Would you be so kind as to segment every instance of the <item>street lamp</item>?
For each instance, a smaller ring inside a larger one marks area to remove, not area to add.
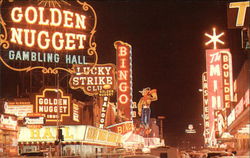
[[[64,137],[62,133],[62,128],[60,118],[61,116],[59,110],[59,104],[57,104],[57,126],[56,124],[57,128],[57,135],[55,143],[57,146],[57,156],[60,157],[62,156],[62,150],[61,152],[62,148],[61,150],[62,145],[61,143],[64,139]],[[67,76],[71,75],[71,73],[69,74],[64,75],[59,81],[59,73],[57,73],[56,78],[57,76],[56,82],[57,80],[56,87],[57,85],[56,91],[57,89],[57,101],[59,98],[59,93],[60,91],[59,92],[60,85],[59,87],[60,81],[61,81]]]

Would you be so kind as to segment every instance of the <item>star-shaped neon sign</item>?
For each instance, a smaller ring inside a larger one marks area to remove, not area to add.
[[[224,32],[223,32],[218,35],[216,35],[216,30],[217,29],[213,28],[213,35],[211,35],[207,33],[205,33],[206,36],[210,38],[210,40],[204,44],[207,45],[208,45],[213,42],[213,46],[214,44],[213,48],[216,49],[217,49],[217,45],[216,47],[217,42],[223,44],[225,43],[219,39],[223,34],[224,36]]]

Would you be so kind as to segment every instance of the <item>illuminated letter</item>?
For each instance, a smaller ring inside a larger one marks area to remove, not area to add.
[[[10,41],[13,43],[18,43],[20,45],[24,44],[22,42],[22,35],[23,29],[17,28],[18,29],[12,28],[11,29],[12,34],[11,32],[11,37]]]
[[[73,12],[67,11],[63,11],[64,15],[64,25],[62,26],[66,27],[73,28],[73,24],[72,20]]]
[[[215,75],[220,76],[220,69],[219,65],[215,65],[214,67],[214,65],[210,65],[210,74],[208,75],[213,76]]]
[[[14,7],[11,12],[11,17],[13,22],[20,22],[21,21],[23,16],[22,11],[20,7]],[[18,13],[20,14],[15,14],[16,11],[20,12]],[[17,18],[14,16],[17,15]]]
[[[38,42],[38,46],[42,49],[47,49],[49,46],[50,39],[46,38],[45,41],[45,45],[42,45],[41,39],[43,34],[44,35],[46,36],[44,37],[48,37],[49,36],[47,31],[42,31],[38,33],[38,38],[37,36]]]
[[[127,80],[127,75],[128,77],[127,73],[128,75],[128,71],[127,71],[123,70],[125,71],[121,71],[117,72],[119,73],[119,78],[117,79],[122,80]]]
[[[44,13],[44,8],[42,7],[37,8],[39,9],[39,13],[40,19],[39,24],[42,25],[48,25],[49,24],[49,20],[47,18],[45,22],[43,18],[44,16],[43,17]]]
[[[83,41],[87,40],[86,39],[86,35],[81,34],[77,34],[76,36],[76,40],[77,38],[79,40],[79,44],[78,49],[84,49]]]
[[[25,18],[28,23],[33,24],[37,21],[37,15],[38,17],[37,12],[37,10],[33,7],[28,7],[25,12]],[[30,19],[29,14],[30,11],[34,12],[33,13],[33,19]]]
[[[129,100],[127,95],[123,94],[119,96],[119,100],[121,103],[122,104],[126,104],[128,101]]]
[[[44,135],[42,138],[45,139],[53,139],[54,138],[51,133],[50,128],[45,128]]]
[[[123,82],[119,84],[119,90],[123,92],[126,92],[128,88],[127,83],[125,82]]]
[[[15,52],[12,50],[10,50],[9,53],[9,58],[10,60],[14,60],[15,58]]]
[[[119,56],[126,56],[127,54],[127,48],[124,46],[122,46],[118,48],[119,50]]]
[[[120,63],[120,68],[126,68],[125,62],[126,64],[126,60],[127,59],[123,58],[121,60],[120,58],[121,65]]]
[[[55,8],[50,8],[51,16],[51,20],[50,25],[53,26],[59,26],[61,23],[62,19],[62,15],[59,9]],[[55,18],[55,14],[57,14],[57,18]],[[59,21],[55,22],[55,20],[56,19]]]
[[[220,96],[212,96],[212,106],[215,110],[216,108],[221,109],[222,108],[220,102],[221,104],[221,100]]]
[[[246,1],[242,2],[238,2],[230,3],[229,9],[230,8],[238,8],[238,12],[236,22],[236,26],[243,26],[244,24],[246,12],[247,7],[250,7],[250,5],[249,1]]]
[[[70,131],[69,133],[69,127],[65,127],[64,130],[65,133],[64,134],[65,138],[69,139],[73,139],[74,138],[72,134],[70,135],[69,136]]]
[[[64,41],[63,38],[62,33],[58,32],[55,32],[52,37],[52,46],[57,50],[62,50]],[[56,36],[59,36],[61,38],[58,40],[56,39]],[[59,42],[59,46],[56,45],[56,41],[60,41]]]
[[[65,49],[70,50],[76,49],[75,48],[74,40],[71,39],[75,39],[75,34],[69,33],[65,33],[66,39],[66,44]]]
[[[40,130],[38,129],[30,129],[31,133],[31,137],[29,138],[34,139],[41,139],[40,134]]]
[[[25,45],[29,47],[30,47],[34,46],[35,40],[35,36],[36,30],[34,30],[24,29],[25,41]],[[30,44],[28,40],[29,38],[29,32],[31,32],[31,36],[30,34],[31,38]]]
[[[83,15],[80,15],[76,13],[75,12],[76,22],[75,28],[81,29],[79,28],[86,29],[85,22],[85,18],[87,18]]]

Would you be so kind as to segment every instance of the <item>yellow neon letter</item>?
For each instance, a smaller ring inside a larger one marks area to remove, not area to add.
[[[63,11],[64,15],[64,25],[62,26],[66,27],[73,28],[73,24],[72,20],[73,12],[67,11]]]
[[[210,74],[208,75],[213,76],[215,75],[220,76],[220,68],[218,64],[216,65],[210,65]]]
[[[14,28],[11,28],[11,37],[10,42],[15,43],[19,43],[17,44],[22,45],[23,44],[22,41],[22,35],[23,29],[17,28],[18,29]]]
[[[50,39],[48,39],[48,35],[49,36],[47,31],[41,31],[40,33],[39,31],[37,38],[38,42],[38,46],[42,49],[47,49],[49,46]],[[45,45],[43,45],[41,39],[44,34],[46,38],[47,37],[46,39],[45,37]]]
[[[35,38],[36,30],[34,30],[24,29],[25,43],[26,46],[30,47],[34,46],[35,40]],[[29,40],[29,32],[31,32],[31,41],[29,42],[28,38]]]
[[[120,82],[119,89],[120,91],[125,92],[127,91],[128,87],[126,82],[122,82],[121,84]]]
[[[126,56],[127,54],[127,48],[125,46],[121,46],[120,48],[119,46],[119,56]]]
[[[42,7],[40,7],[38,8],[39,12],[40,19],[39,24],[42,25],[48,25],[49,24],[49,20],[47,19],[44,21],[43,17],[44,19],[44,8]]]
[[[229,9],[230,8],[238,8],[238,12],[236,22],[236,26],[243,26],[244,24],[245,18],[247,7],[250,7],[250,3],[249,1],[246,1],[242,2],[236,2],[230,3]]]
[[[45,128],[44,135],[42,138],[45,139],[53,139],[55,137],[53,137],[51,132],[50,129],[51,128]]]
[[[123,94],[119,96],[119,100],[122,104],[126,104],[128,101],[129,100],[127,95]]]
[[[86,29],[85,20],[86,17],[84,15],[80,15],[76,13],[75,12],[76,22],[75,28],[81,29],[79,28]]]
[[[76,49],[75,48],[74,40],[71,39],[75,39],[75,34],[69,33],[65,33],[66,39],[66,44],[65,49],[70,50]]]
[[[129,72],[125,70],[123,71],[119,71],[118,73],[119,77],[118,75],[119,78],[117,79],[122,80],[127,80],[128,73]]]
[[[77,34],[76,36],[77,37],[75,38],[79,40],[79,44],[78,49],[84,49],[84,46],[83,41],[87,40],[86,39],[86,35],[81,34]]]
[[[33,7],[32,6],[28,7],[25,11],[25,18],[28,23],[33,24],[37,21],[38,15],[37,14],[37,10]],[[29,14],[31,10],[33,13],[33,19],[30,19]]]
[[[12,21],[16,22],[20,22],[21,21],[23,16],[22,11],[23,10],[19,7],[14,7],[11,12],[11,15]],[[16,15],[16,12],[20,12],[18,13]],[[17,15],[17,18],[14,16]]]
[[[55,48],[57,50],[62,50],[64,42],[62,33],[58,32],[55,32],[52,37],[52,44],[53,48]],[[59,46],[56,45],[56,41],[59,41]],[[57,36],[59,36],[59,40],[56,39]]]
[[[56,8],[50,8],[51,16],[51,20],[50,25],[53,26],[59,26],[61,24],[62,20],[62,14],[60,10]],[[55,16],[57,13],[57,18],[55,18]],[[54,21],[57,19],[59,21]]]
[[[38,129],[30,129],[31,133],[31,137],[29,138],[34,139],[41,139],[40,134],[40,130]]]

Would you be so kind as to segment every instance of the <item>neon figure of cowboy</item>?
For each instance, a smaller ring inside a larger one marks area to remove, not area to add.
[[[157,94],[157,90],[155,89],[150,90],[152,89],[148,87],[146,89],[145,87],[142,91],[138,91],[142,94],[142,96],[138,104],[138,115],[141,116],[141,125],[142,123],[145,127],[149,127],[150,117],[151,112],[150,105],[152,101],[154,101],[158,100]]]

